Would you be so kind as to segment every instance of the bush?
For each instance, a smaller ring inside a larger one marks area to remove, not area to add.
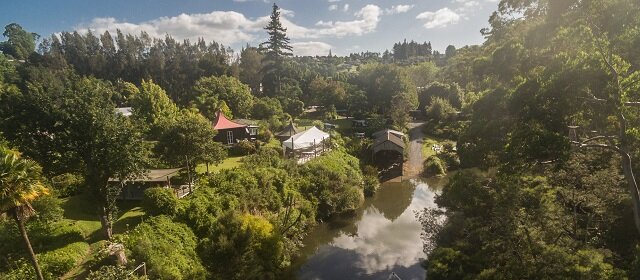
[[[424,169],[423,171],[426,176],[432,176],[445,175],[447,170],[446,165],[439,157],[435,156],[431,156],[424,161],[423,165]]]
[[[31,218],[30,220],[40,222],[38,223],[48,224],[59,221],[63,218],[64,211],[61,206],[61,201],[56,197],[52,195],[48,195],[40,197],[32,203],[32,207],[36,210],[36,216]]]
[[[368,197],[373,196],[377,191],[380,185],[380,183],[378,179],[378,171],[375,167],[368,165],[362,168],[363,173],[364,177],[364,195]]]
[[[234,155],[240,156],[244,156],[256,153],[257,149],[256,144],[250,141],[246,140],[243,140],[234,145],[232,150]]]
[[[197,239],[193,232],[185,224],[173,222],[166,216],[156,216],[140,224],[132,231],[123,238],[126,246],[131,251],[131,255],[134,260],[146,262],[148,270],[147,271],[150,279],[205,279],[206,272],[199,258],[196,253]]]
[[[350,211],[357,209],[364,202],[364,195],[363,191],[364,181],[362,172],[360,169],[358,159],[348,154],[338,151],[333,151],[320,157],[313,159],[303,166],[301,173],[300,189],[307,199],[316,204],[318,208],[318,218],[327,218],[332,215]]]
[[[237,214],[233,212],[229,212],[220,218],[211,235],[202,241],[200,249],[200,255],[205,262],[214,279],[278,279],[277,274],[288,261],[283,245],[283,238],[274,226],[265,217],[247,214]]]
[[[60,277],[72,269],[81,262],[83,258],[89,249],[89,245],[85,242],[76,242],[61,248],[38,255],[38,259],[43,271],[49,273],[55,277]]]
[[[446,151],[446,148],[445,151],[439,154],[438,155],[438,159],[439,158],[445,162],[448,171],[455,170],[459,168],[460,166],[460,160],[456,152],[450,151]]]
[[[84,242],[77,242],[68,245],[62,248],[36,255],[45,279],[57,279],[75,267],[83,258],[89,249],[89,245]],[[5,274],[0,274],[1,279],[13,280],[34,279],[36,278],[34,269],[25,256],[24,258],[19,259],[11,265],[14,268]]]
[[[440,122],[451,120],[455,116],[456,112],[455,108],[445,99],[437,97],[435,97],[431,102],[425,109],[427,116],[435,121]]]
[[[180,201],[172,190],[168,188],[158,187],[149,188],[144,191],[144,196],[142,202],[142,206],[147,214],[152,215],[168,215],[172,216],[178,213],[180,205]]]
[[[93,271],[87,276],[86,280],[128,280],[147,279],[145,278],[141,278],[133,275],[129,275],[130,271],[126,267],[122,266],[114,266],[109,265],[103,266],[97,271]]]
[[[84,184],[84,178],[81,176],[69,173],[59,175],[55,176],[51,179],[52,184],[52,188],[53,188],[57,196],[62,197],[67,197],[79,194]]]

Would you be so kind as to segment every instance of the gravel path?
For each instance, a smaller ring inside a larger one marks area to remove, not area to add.
[[[414,176],[419,175],[422,171],[423,158],[422,153],[422,149],[424,134],[422,129],[423,123],[409,123],[409,140],[410,140],[408,152],[408,160],[405,165],[405,176]]]

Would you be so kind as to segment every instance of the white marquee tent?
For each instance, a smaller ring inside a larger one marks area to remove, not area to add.
[[[314,126],[307,130],[296,134],[292,136],[283,142],[283,147],[293,150],[306,149],[318,144],[322,143],[322,141],[329,138],[330,136],[329,134],[320,130]]]

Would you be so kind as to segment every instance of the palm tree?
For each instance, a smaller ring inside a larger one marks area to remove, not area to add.
[[[8,149],[4,147],[0,147],[0,213],[6,213],[12,217],[16,222],[26,246],[38,279],[44,280],[34,252],[25,229],[25,220],[34,214],[35,212],[30,203],[40,196],[48,194],[48,190],[41,181],[41,168],[37,163],[31,160],[22,158],[18,152]]]

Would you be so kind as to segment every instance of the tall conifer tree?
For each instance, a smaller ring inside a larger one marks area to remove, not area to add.
[[[272,97],[279,87],[284,71],[284,62],[286,58],[292,56],[292,48],[289,43],[290,41],[286,34],[286,29],[282,24],[280,20],[280,14],[279,7],[274,3],[272,12],[269,23],[265,28],[269,36],[269,40],[259,45],[265,56],[263,59],[263,82],[264,94]]]

